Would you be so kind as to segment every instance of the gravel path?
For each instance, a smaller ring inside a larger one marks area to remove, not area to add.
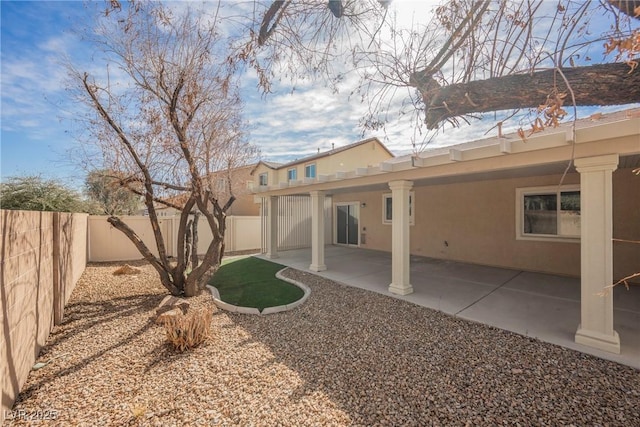
[[[57,411],[57,419],[36,425],[111,425],[190,426],[194,425],[263,426],[387,425],[392,426],[463,425],[640,425],[640,372],[631,368],[496,329],[458,319],[396,299],[339,284],[292,269],[286,274],[309,285],[313,291],[307,303],[292,311],[263,317],[225,313],[214,308],[213,338],[209,344],[180,355],[164,344],[164,330],[149,321],[165,293],[151,267],[142,266],[143,273],[135,276],[112,276],[115,265],[89,265],[67,307],[64,324],[55,328],[39,360],[58,357],[45,368],[32,372],[13,411]],[[190,300],[192,306],[213,305],[208,294]],[[6,425],[28,425],[24,419],[5,420]]]

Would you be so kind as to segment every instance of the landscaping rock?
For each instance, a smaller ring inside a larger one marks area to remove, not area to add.
[[[163,312],[156,317],[155,323],[158,324],[163,324],[170,318],[176,316],[183,315],[185,314],[181,308],[176,307],[169,310]]]
[[[168,295],[161,301],[156,311],[155,324],[164,324],[166,320],[170,317],[187,313],[190,305],[187,301],[181,298],[170,295]]]
[[[166,292],[153,268],[145,265],[136,280],[112,275],[113,265],[88,265],[64,312],[75,320],[55,327],[36,362],[45,362],[66,353],[44,369],[31,371],[11,414],[55,414],[55,420],[40,423],[16,416],[2,425],[111,426],[418,426],[568,425],[637,426],[640,415],[640,374],[633,368],[445,314],[390,297],[336,283],[308,273],[289,270],[286,275],[311,287],[313,297],[296,309],[271,316],[249,316],[215,309],[208,293],[187,299],[191,310],[214,309],[210,342],[181,354],[167,346],[165,331],[148,323]]]
[[[185,300],[181,298],[169,295],[162,299],[155,313],[159,315],[165,312],[172,310],[176,308],[180,308],[185,315],[187,313],[190,304]]]
[[[125,265],[115,270],[112,274],[115,275],[134,275],[139,274],[143,271],[141,269],[125,264]]]

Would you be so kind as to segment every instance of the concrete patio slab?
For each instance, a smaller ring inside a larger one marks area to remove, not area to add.
[[[574,336],[580,321],[580,279],[490,267],[411,256],[411,283],[415,292],[405,296],[394,295],[387,290],[391,279],[391,253],[332,245],[325,247],[325,262],[328,270],[314,274],[348,285],[387,295],[469,320],[485,324],[617,362],[640,369],[640,287],[636,286],[627,290],[621,286],[614,288],[614,325],[621,338],[621,354],[613,354],[575,343]],[[275,262],[308,272],[311,256],[310,249],[299,249],[280,252]]]
[[[558,298],[564,298],[579,302],[580,300],[580,280],[576,278],[563,277],[540,273],[522,272],[503,286],[507,289],[546,296],[552,296]]]

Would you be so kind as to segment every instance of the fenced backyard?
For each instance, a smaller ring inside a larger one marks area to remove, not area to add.
[[[0,211],[2,234],[2,414],[7,425],[24,425],[27,414],[49,415],[55,425],[419,425],[568,424],[631,425],[638,417],[639,376],[634,368],[434,310],[419,305],[296,270],[285,271],[285,276],[309,285],[312,297],[297,309],[268,316],[248,316],[216,309],[208,293],[189,299],[192,308],[205,307],[213,309],[211,341],[185,354],[167,347],[163,329],[152,320],[165,293],[152,266],[139,261],[128,261],[142,271],[134,276],[113,276],[118,263],[85,264],[98,258],[141,258],[117,240],[123,237],[103,219],[74,214]],[[250,227],[237,220],[228,233],[237,238]],[[152,239],[145,219],[140,219],[137,230],[144,239]],[[173,220],[163,220],[161,226],[171,240]],[[37,360],[43,369],[31,370]],[[260,233],[250,236],[259,242]]]
[[[0,369],[2,373],[2,416],[11,408],[34,363],[53,327],[62,321],[64,308],[88,262],[121,261],[140,260],[141,256],[133,244],[124,235],[109,224],[106,216],[91,216],[81,214],[4,210],[0,210],[0,228],[2,235],[0,305],[2,316]],[[225,244],[227,253],[260,249],[260,217],[228,217]],[[148,217],[122,217],[151,249],[155,246]],[[170,255],[175,254],[178,218],[168,217],[159,221]],[[199,230],[199,252],[204,253],[212,237],[209,228],[203,223]]]

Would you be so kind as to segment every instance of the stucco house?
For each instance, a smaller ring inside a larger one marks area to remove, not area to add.
[[[413,292],[409,272],[410,254],[484,265],[578,277],[581,281],[581,318],[575,336],[576,342],[615,353],[620,351],[620,338],[613,328],[613,295],[598,296],[607,285],[640,270],[640,245],[627,242],[640,240],[640,177],[635,169],[640,168],[640,108],[607,114],[598,114],[576,121],[574,130],[571,122],[533,134],[525,140],[514,134],[424,151],[418,155],[382,159],[377,163],[331,171],[324,175],[285,180],[286,165],[273,170],[273,178],[253,189],[264,205],[265,253],[275,258],[283,237],[281,228],[283,211],[277,206],[288,197],[305,197],[310,201],[308,234],[311,248],[310,270],[319,271],[332,268],[324,260],[324,244],[335,244],[388,251],[392,253],[392,278],[388,292],[403,295]],[[309,161],[294,164],[302,171]],[[258,172],[270,172],[265,165]]]
[[[228,200],[231,189],[236,199],[227,212],[227,216],[256,216],[260,215],[260,207],[254,203],[253,192],[253,179],[252,172],[258,165],[256,162],[251,164],[234,168],[229,171],[223,170],[211,173],[208,178],[209,182],[208,184],[214,195],[223,205]],[[156,209],[158,217],[172,217],[180,214],[180,211],[172,207],[164,205],[160,203],[156,203]],[[180,195],[169,198],[170,202],[180,205],[184,204],[186,200],[184,195]],[[141,209],[139,215],[148,215],[147,209]]]
[[[253,191],[256,195],[255,202],[258,206],[262,206],[261,214],[262,218],[262,249],[266,251],[267,234],[267,204],[262,196],[265,191],[276,188],[294,188],[298,186],[329,181],[338,177],[344,178],[353,171],[363,172],[383,162],[391,160],[395,157],[378,138],[369,138],[339,147],[332,146],[332,149],[283,164],[261,161],[252,172],[254,179]],[[311,243],[311,204],[308,194],[293,191],[279,198],[279,205],[275,209],[279,213],[273,217],[277,223],[274,229],[278,230],[275,237],[277,247],[281,250],[309,247]],[[330,196],[323,200],[321,209],[325,218],[323,229],[326,241],[332,241],[333,231],[332,227],[333,207]]]
[[[333,146],[331,150],[322,152],[283,164],[261,161],[252,172],[254,179],[254,189],[260,191],[270,187],[284,188],[295,185],[326,181],[331,175],[344,176],[348,171],[375,166],[382,162],[395,157],[378,138],[370,138],[340,147]]]

